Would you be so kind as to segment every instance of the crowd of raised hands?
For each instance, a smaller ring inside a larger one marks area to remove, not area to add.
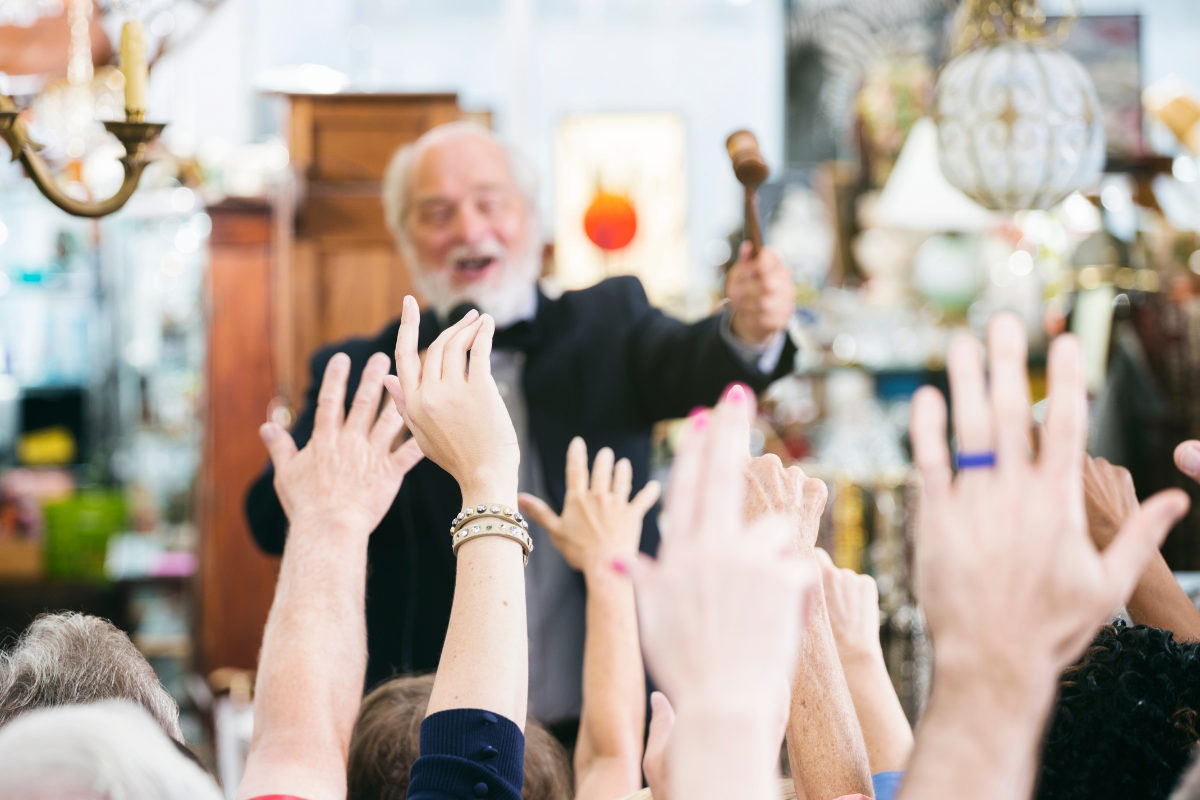
[[[291,526],[264,640],[256,688],[254,736],[237,798],[289,797],[330,800],[347,797],[479,798],[549,800],[556,792],[587,800],[617,800],[648,788],[656,800],[773,800],[781,796],[780,750],[785,741],[790,774],[782,793],[812,800],[862,796],[930,800],[1032,797],[1038,782],[1041,746],[1062,676],[1122,604],[1135,623],[1171,630],[1179,641],[1200,641],[1200,615],[1176,584],[1157,548],[1187,507],[1187,496],[1175,489],[1138,502],[1127,472],[1086,456],[1087,406],[1080,347],[1071,336],[1058,337],[1050,349],[1048,407],[1043,427],[1033,430],[1022,322],[1003,314],[991,320],[986,350],[970,336],[955,340],[948,355],[952,427],[942,393],[925,387],[914,396],[910,438],[923,489],[916,547],[916,588],[935,651],[934,683],[922,723],[914,736],[888,677],[880,643],[878,593],[872,578],[837,568],[815,541],[827,488],[773,456],[749,457],[753,397],[734,385],[714,408],[690,416],[662,503],[663,541],[655,559],[637,552],[643,517],[656,506],[661,488],[653,481],[631,498],[631,466],[604,447],[590,459],[584,440],[571,441],[561,513],[531,495],[518,495],[519,442],[489,368],[493,321],[472,311],[419,355],[417,303],[406,298],[392,376],[384,354],[370,360],[346,412],[349,360],[334,356],[323,378],[312,441],[298,451],[287,432],[270,422],[262,430]],[[409,471],[422,457],[432,459],[457,480],[467,509],[500,528],[495,535],[456,534],[457,578],[448,632],[436,676],[361,698],[366,656],[364,593],[368,541]],[[565,754],[526,714],[529,675],[521,513],[539,523],[588,588],[582,712],[571,781],[547,779]],[[1200,476],[1200,443],[1184,443],[1176,456],[1181,470]],[[954,463],[948,429],[959,454],[990,454],[985,464]],[[391,729],[381,721],[391,703],[408,708]],[[0,773],[5,741],[16,737],[12,726],[0,732]]]

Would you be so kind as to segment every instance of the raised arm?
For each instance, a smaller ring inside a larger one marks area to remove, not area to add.
[[[276,593],[265,631],[256,686],[254,735],[238,797],[244,799],[270,794],[289,794],[313,800],[339,800],[346,795],[346,759],[367,665],[364,599],[368,538],[393,501],[405,473],[423,456],[412,439],[392,451],[404,423],[391,403],[376,417],[390,360],[378,353],[368,362],[349,414],[342,420],[349,359],[340,353],[329,361],[318,398],[313,436],[299,453],[290,434],[271,422],[260,429],[275,468],[275,488],[292,524],[284,552]]]
[[[521,494],[521,509],[545,529],[570,566],[583,574],[587,587],[586,626],[583,675],[583,703],[574,759],[576,800],[615,800],[641,789],[641,765],[646,703],[645,684],[632,583],[616,569],[632,563],[637,553],[643,518],[659,497],[659,484],[652,480],[631,500],[632,469],[627,458],[615,463],[612,449],[603,448],[596,454],[589,487],[586,443],[578,436],[571,442],[567,455],[565,500],[561,517],[534,495]]]
[[[1156,551],[1151,557],[1125,607],[1134,622],[1174,632],[1179,641],[1200,641],[1200,613],[1175,578],[1160,552]],[[1083,479],[1089,533],[1097,548],[1104,549],[1109,545],[1124,524],[1138,509],[1137,497],[1129,471],[1105,460],[1087,457],[1084,464]]]
[[[914,397],[911,431],[915,461],[923,478],[923,506],[917,544],[918,590],[936,648],[934,687],[900,795],[903,800],[1027,799],[1032,791],[1040,738],[1062,669],[1077,658],[1108,614],[1125,600],[1170,527],[1187,511],[1187,495],[1175,490],[1153,496],[1129,518],[1107,548],[1099,552],[1087,532],[1082,474],[1087,425],[1087,408],[1081,348],[1072,336],[1060,336],[1051,346],[1048,363],[1049,397],[1045,433],[1036,463],[1030,459],[1027,436],[1031,425],[1024,324],[1013,315],[996,315],[989,325],[990,380],[986,383],[979,343],[967,336],[953,341],[947,358],[959,454],[973,455],[954,479],[946,439],[946,403],[938,390],[924,387]]]
[[[805,622],[799,662],[792,688],[787,737],[789,760],[798,795],[814,800],[825,800],[855,794],[873,796],[870,765],[855,707],[838,655],[824,594],[818,585]],[[777,456],[769,455],[751,460],[747,473],[747,519],[751,521],[767,514],[777,514],[787,520],[792,545],[798,557],[817,570],[814,550],[820,519],[827,497],[827,489],[822,481],[808,478],[798,467],[784,468]]]
[[[804,608],[818,581],[815,568],[794,555],[788,521],[774,516],[747,527],[742,514],[749,438],[743,390],[736,386],[714,413],[694,416],[675,462],[665,513],[670,526],[656,561],[640,555],[634,575],[645,656],[652,676],[670,699],[677,715],[668,746],[670,797],[692,800],[771,800],[778,797],[779,716],[788,698],[788,683],[795,666]]]
[[[419,313],[415,299],[406,296],[396,351],[397,376],[389,376],[386,385],[423,451],[458,481],[465,506],[458,519],[445,521],[456,532],[453,544],[457,557],[456,585],[448,631],[421,733],[421,756],[411,770],[409,798],[486,797],[496,800],[517,800],[521,793],[528,678],[524,564],[528,539],[516,513],[519,449],[516,434],[489,368],[494,321],[473,311],[440,335],[427,350],[423,365],[417,353]],[[452,535],[447,528],[429,535]]]
[[[823,588],[831,627],[838,654],[862,732],[872,774],[901,771],[905,769],[913,747],[913,734],[887,671],[879,635],[879,606],[877,586],[873,577],[837,568],[824,550],[817,548],[816,554],[821,566]]]

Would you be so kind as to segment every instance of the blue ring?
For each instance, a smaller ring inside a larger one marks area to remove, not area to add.
[[[977,468],[989,468],[994,466],[996,461],[996,455],[994,451],[985,451],[973,453],[956,453],[955,460],[957,470]]]

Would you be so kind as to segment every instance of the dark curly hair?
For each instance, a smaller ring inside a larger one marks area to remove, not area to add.
[[[1200,643],[1177,643],[1170,631],[1139,625],[1130,627],[1120,621],[1103,627],[1078,662],[1066,670],[1060,678],[1058,701],[1045,736],[1036,799],[1052,800],[1120,798],[1124,800],[1166,800],[1189,763],[1193,746],[1200,737],[1197,724],[1200,719]]]

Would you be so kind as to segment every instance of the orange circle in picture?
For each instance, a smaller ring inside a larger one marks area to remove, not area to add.
[[[608,251],[621,249],[630,243],[636,234],[637,226],[637,215],[632,205],[626,197],[605,192],[601,192],[596,195],[584,216],[584,228],[589,240],[602,249]]]

